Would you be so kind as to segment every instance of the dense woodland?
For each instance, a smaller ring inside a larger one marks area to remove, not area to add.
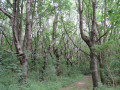
[[[120,0],[0,0],[0,90],[62,90],[61,88],[69,85],[81,79],[85,76],[91,76],[91,86],[87,89],[79,89],[82,90],[120,90]],[[70,90],[79,90],[74,88]]]

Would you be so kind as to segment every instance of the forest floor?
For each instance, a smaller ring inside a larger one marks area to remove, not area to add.
[[[85,76],[84,78],[74,83],[73,83],[68,86],[62,88],[59,90],[90,90],[90,89],[92,86],[92,80],[91,76]]]

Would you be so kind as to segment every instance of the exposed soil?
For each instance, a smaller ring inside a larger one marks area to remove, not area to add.
[[[90,88],[92,85],[92,83],[91,76],[86,76],[81,80],[71,84],[68,86],[61,89],[59,90],[90,90]]]

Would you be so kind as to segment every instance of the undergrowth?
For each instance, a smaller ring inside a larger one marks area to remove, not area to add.
[[[80,74],[76,74],[69,76],[62,75],[58,77],[59,76],[53,75],[52,75],[46,79],[42,81],[41,80],[38,73],[33,72],[29,72],[29,76],[27,80],[22,82],[19,82],[20,78],[18,74],[19,73],[14,73],[10,71],[6,71],[6,73],[5,71],[3,75],[3,72],[0,76],[1,77],[3,78],[0,78],[0,90],[59,90],[59,89],[79,80],[84,76]]]

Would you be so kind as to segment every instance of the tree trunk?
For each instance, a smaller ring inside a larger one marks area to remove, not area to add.
[[[103,68],[104,70],[104,66],[102,60],[102,53],[100,51],[98,58],[100,70],[100,78],[103,85],[105,84],[104,73]]]
[[[59,55],[57,58],[57,66],[56,70],[57,72],[57,76],[61,75],[60,74],[60,72],[59,65],[60,65],[59,60]]]
[[[0,63],[2,60],[2,52],[3,40],[3,35],[1,30],[0,33]]]
[[[90,63],[90,67],[92,74],[93,85],[94,87],[98,87],[98,76],[97,63],[97,58],[96,54],[93,49],[90,48],[90,56],[91,60]]]
[[[21,44],[19,38],[20,40],[18,33],[19,29],[17,26],[18,21],[17,23],[18,16],[17,15],[19,14],[16,14],[20,11],[17,12],[17,0],[13,0],[13,15],[11,15],[1,8],[0,7],[0,11],[1,11],[7,16],[11,19],[12,23],[12,29],[13,35],[13,39],[16,50],[17,57],[20,62],[20,66],[21,65],[25,64],[25,75],[27,78],[27,72],[28,62],[28,58],[23,52]],[[30,18],[30,8],[31,0],[27,0],[26,15],[26,30],[27,34],[26,32],[27,36],[26,34],[27,40],[27,44],[26,42],[27,47],[27,51],[30,51],[31,45],[31,33]],[[22,3],[23,5],[23,0]]]
[[[92,26],[92,28],[90,34],[90,38],[89,38],[86,36],[85,35],[83,31],[83,18],[82,14],[83,10],[81,9],[84,9],[80,7],[84,5],[81,5],[81,0],[78,0],[79,6],[79,12],[80,24],[79,28],[80,26],[80,31],[82,39],[85,41],[88,46],[90,50],[90,59],[91,57],[90,63],[90,67],[92,74],[93,88],[93,90],[95,90],[96,87],[98,87],[98,77],[97,62],[97,54],[96,54],[94,49],[93,48],[96,43],[96,40],[97,38],[95,25],[96,21],[96,7],[97,1],[95,0],[96,1],[92,1],[93,11]]]
[[[54,6],[55,18],[54,16],[53,27],[53,33],[52,35],[53,43],[56,39],[56,35],[57,21],[58,19],[57,8],[58,7]],[[60,75],[59,66],[59,57],[60,57],[58,53],[58,47],[57,49],[54,45],[53,47],[53,49],[54,55],[55,55],[57,60],[56,71],[56,75],[59,76]]]
[[[27,38],[26,36],[27,44],[26,42],[27,48],[27,50],[30,51],[31,47],[31,29],[30,16],[30,10],[31,4],[31,0],[27,0],[26,13],[26,31],[27,33],[26,34]]]
[[[27,42],[26,43],[26,47],[27,45],[26,49],[28,53],[29,54],[31,49],[31,30],[30,17],[30,10],[31,4],[31,0],[27,0],[26,13],[26,36],[25,34]],[[28,63],[29,55],[27,55],[26,54],[25,67],[25,75],[27,78],[28,74]]]
[[[21,9],[20,22],[20,26],[18,34],[18,38],[21,44],[22,32],[22,28],[23,20],[22,22],[23,18],[23,0],[22,1],[21,5]]]
[[[12,20],[12,26],[13,36],[14,44],[16,48],[16,52],[19,60],[20,62],[20,66],[21,64],[22,66],[25,61],[26,57],[23,52],[21,46],[21,45],[18,39],[18,35],[17,30],[18,32],[17,27],[16,23],[17,25],[16,18],[17,20],[16,15],[16,4],[17,0],[14,0],[14,2],[13,7],[14,5],[13,10],[13,17],[11,18]]]

